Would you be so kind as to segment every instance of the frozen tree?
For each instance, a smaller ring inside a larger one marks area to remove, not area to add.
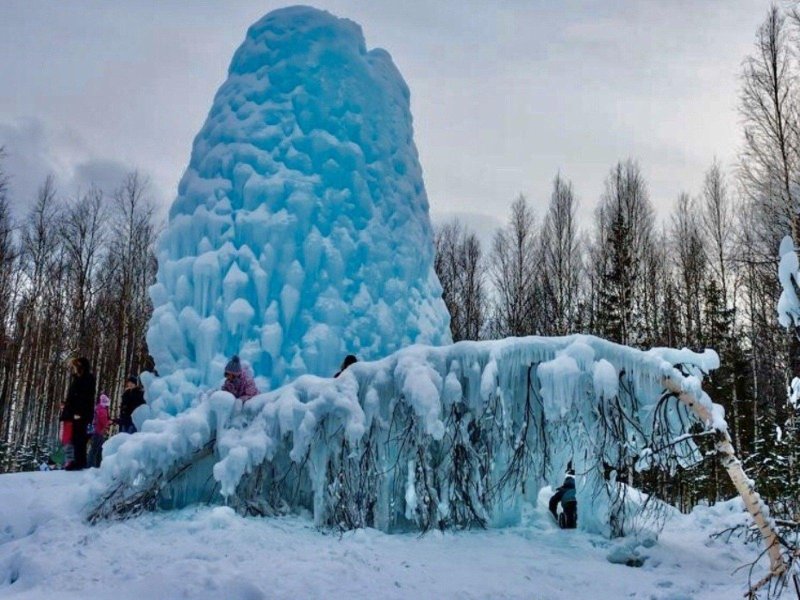
[[[0,342],[5,346],[9,329],[11,325],[10,321],[13,302],[12,298],[16,291],[15,278],[16,255],[17,251],[13,233],[14,229],[11,212],[9,194],[9,179],[4,170],[3,162],[5,155],[4,149],[0,146]],[[0,351],[0,361],[4,352]]]
[[[158,507],[179,507],[195,501],[224,501],[245,514],[276,515],[300,506],[313,510],[315,523],[347,529],[371,525],[386,531],[495,525],[519,521],[522,498],[535,499],[543,481],[560,482],[569,461],[581,475],[577,482],[582,528],[612,536],[632,534],[647,521],[650,503],[631,490],[627,470],[696,462],[698,456],[688,428],[692,417],[686,406],[694,403],[715,415],[702,421],[709,427],[725,431],[721,414],[697,385],[703,371],[717,366],[715,353],[666,350],[643,352],[586,336],[553,337],[535,337],[435,347],[415,345],[375,362],[358,362],[337,379],[306,377],[248,401],[243,411],[234,410],[234,399],[224,391],[202,395],[191,408],[175,416],[161,415],[143,433],[111,439],[98,480],[96,509],[90,518],[122,517]],[[668,383],[686,391],[687,402],[663,390]],[[687,379],[674,364],[696,375]]]
[[[715,161],[705,174],[700,204],[700,215],[703,235],[707,243],[708,264],[721,290],[723,301],[726,306],[731,301],[730,262],[734,231],[734,220],[733,209],[726,179],[719,163]]]
[[[8,187],[9,179],[4,169],[3,160],[5,156],[4,148],[0,147],[0,440],[3,439],[4,424],[10,408],[11,390],[12,379],[9,375],[13,369],[12,351],[14,322],[13,315],[15,303],[15,297],[18,292],[18,280],[19,272],[17,258],[18,250],[14,239]]]
[[[15,236],[8,228],[11,220],[0,212],[4,235],[0,236],[3,259],[0,263],[0,308],[4,309],[0,355],[0,440],[9,451],[0,449],[0,471],[24,468],[26,460],[45,460],[53,445],[58,423],[59,401],[64,397],[68,376],[65,359],[80,352],[95,366],[100,385],[112,396],[115,411],[124,376],[148,366],[144,332],[151,307],[146,289],[152,284],[155,272],[153,252],[155,225],[138,176],[131,176],[123,183],[135,208],[130,219],[130,203],[123,206],[121,202],[103,203],[104,195],[96,186],[66,202],[59,199],[53,177],[47,178]]]
[[[702,339],[702,304],[707,262],[703,236],[696,203],[684,192],[679,197],[672,219],[672,238],[680,281],[680,290],[679,297],[683,306],[684,331],[687,339]]]
[[[460,253],[462,266],[461,281],[461,286],[463,297],[464,316],[463,329],[463,339],[478,340],[481,336],[486,319],[487,303],[485,273],[485,262],[479,239],[474,232],[469,232],[462,240]]]
[[[57,198],[55,179],[52,175],[47,177],[39,190],[33,207],[22,229],[21,244],[22,257],[29,283],[29,296],[33,303],[42,302],[46,297],[46,288],[51,284],[54,271],[60,268],[60,239],[58,226],[61,215],[61,208]]]
[[[797,99],[796,78],[792,70],[792,51],[790,47],[790,33],[785,12],[774,4],[756,34],[756,47],[754,53],[745,60],[742,75],[741,113],[744,120],[745,145],[741,159],[740,173],[744,188],[752,200],[758,203],[768,226],[775,232],[771,237],[776,241],[781,237],[780,231],[792,230],[795,239],[800,239],[797,227],[798,201],[795,190],[800,172],[800,131],[797,120]]]
[[[156,265],[154,249],[157,232],[154,217],[154,211],[148,179],[135,171],[126,175],[122,183],[113,193],[110,213],[109,244],[102,275],[105,293],[101,299],[102,314],[98,318],[107,321],[109,329],[113,332],[102,355],[99,367],[108,377],[110,390],[119,391],[126,376],[137,372],[150,365],[143,335],[153,308],[147,293],[155,278]]]
[[[699,202],[701,226],[707,258],[708,272],[705,278],[703,343],[718,350],[721,358],[721,367],[711,378],[709,384],[713,394],[725,407],[728,415],[732,438],[737,448],[746,449],[740,432],[741,398],[748,378],[746,356],[736,328],[736,308],[739,303],[738,293],[741,286],[736,270],[733,265],[735,236],[737,235],[733,196],[722,168],[715,160],[705,174]]]
[[[65,317],[68,313],[64,292],[65,261],[59,224],[62,213],[56,190],[54,177],[49,176],[39,190],[32,208],[22,225],[20,237],[21,287],[15,324],[17,329],[14,347],[14,368],[8,375],[12,384],[4,425],[6,440],[17,438],[24,443],[28,443],[46,429],[53,429],[52,411],[54,398],[62,394],[66,373],[60,356],[52,350],[65,341]]]
[[[645,260],[652,241],[654,217],[645,182],[637,163],[630,160],[616,164],[606,179],[605,190],[596,212],[596,226],[594,246],[591,259],[595,272],[594,329],[610,339],[626,345],[637,342],[643,328],[639,320],[641,313],[637,311],[641,298],[636,292],[643,286]]]
[[[60,232],[64,249],[68,292],[71,299],[72,321],[77,330],[75,354],[88,355],[93,341],[96,337],[96,328],[88,322],[89,312],[98,289],[99,279],[96,275],[102,258],[105,230],[105,212],[103,208],[103,193],[98,187],[92,187],[84,194],[80,194],[70,205],[66,207],[60,220]]]

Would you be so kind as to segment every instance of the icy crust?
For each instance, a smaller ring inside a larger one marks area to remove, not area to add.
[[[313,511],[316,523],[346,527],[373,526],[385,530],[515,523],[524,499],[534,499],[542,485],[560,486],[569,460],[576,469],[581,528],[606,534],[624,533],[611,528],[639,511],[638,503],[616,499],[624,485],[605,472],[605,466],[647,468],[654,446],[678,440],[684,461],[700,460],[689,435],[679,440],[692,420],[677,399],[662,396],[665,375],[696,392],[702,370],[717,361],[712,351],[700,354],[659,349],[643,352],[584,335],[559,338],[518,338],[487,342],[464,342],[444,347],[412,346],[379,361],[355,363],[336,379],[306,375],[285,386],[251,399],[243,407],[224,391],[201,396],[194,407],[174,417],[165,415],[146,421],[142,433],[110,439],[95,485],[98,497],[117,487],[134,493],[155,474],[163,473],[160,500],[164,508],[217,499],[247,513],[270,514],[305,508]],[[213,441],[213,458],[185,470],[195,453]],[[680,370],[666,359],[680,356]]]
[[[189,406],[203,385],[217,385],[227,358],[236,353],[252,365],[261,389],[273,389],[304,373],[327,375],[335,372],[344,354],[353,353],[364,359],[377,359],[412,343],[450,344],[449,318],[433,266],[432,234],[427,199],[413,137],[408,88],[386,51],[367,48],[359,25],[313,8],[295,7],[274,11],[253,25],[232,60],[227,79],[217,93],[206,121],[194,142],[191,159],[170,212],[169,226],[159,241],[157,282],[151,290],[154,310],[146,339],[163,382],[147,391],[154,408],[175,414]]]

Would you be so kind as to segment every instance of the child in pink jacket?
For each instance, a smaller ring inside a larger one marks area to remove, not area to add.
[[[102,459],[102,448],[110,422],[110,417],[109,413],[110,401],[109,397],[103,392],[99,398],[95,406],[94,417],[92,428],[91,448],[88,460],[88,467],[99,467]]]
[[[225,381],[221,389],[232,394],[235,397],[245,402],[254,396],[260,394],[251,375],[242,368],[241,362],[238,356],[234,355],[225,367]]]

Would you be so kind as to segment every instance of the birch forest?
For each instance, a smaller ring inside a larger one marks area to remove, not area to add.
[[[98,378],[98,388],[119,399],[126,376],[151,368],[143,337],[151,309],[146,289],[154,280],[156,268],[153,246],[157,231],[146,179],[133,171],[110,193],[93,187],[70,198],[61,194],[53,177],[45,179],[23,218],[17,222],[12,218],[8,184],[14,174],[4,172],[0,162],[0,472],[32,468],[47,457],[57,442],[59,409],[69,383],[68,359],[77,356],[88,356]]]

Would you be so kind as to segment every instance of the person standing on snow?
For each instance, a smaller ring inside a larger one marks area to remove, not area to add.
[[[577,527],[577,505],[575,485],[575,474],[570,461],[564,482],[556,491],[549,501],[549,509],[562,529],[573,529]],[[557,512],[557,506],[560,501],[562,508],[560,517]]]
[[[235,398],[240,399],[245,402],[259,393],[253,378],[246,372],[242,368],[241,362],[238,356],[234,355],[227,364],[225,368],[225,381],[221,389],[232,394]]]
[[[95,407],[94,418],[92,426],[91,448],[89,453],[88,464],[89,467],[99,467],[102,459],[102,447],[106,438],[107,429],[110,423],[109,413],[110,399],[105,393],[102,392]]]
[[[122,395],[120,407],[120,415],[118,421],[120,432],[132,434],[137,431],[132,419],[132,415],[136,408],[145,404],[144,393],[139,384],[138,376],[132,375],[127,378],[124,391]]]
[[[72,376],[69,386],[62,416],[63,420],[71,423],[72,432],[71,439],[74,450],[74,460],[65,466],[65,470],[80,470],[87,467],[87,457],[88,427],[94,416],[94,400],[96,389],[96,380],[91,371],[91,366],[87,358],[81,357],[70,361]]]
[[[74,460],[74,455],[72,443],[72,422],[67,420],[65,416],[65,402],[63,399],[60,403],[59,420],[60,424],[59,431],[59,439],[61,446],[60,452],[57,449],[55,460],[59,468],[64,467]]]

